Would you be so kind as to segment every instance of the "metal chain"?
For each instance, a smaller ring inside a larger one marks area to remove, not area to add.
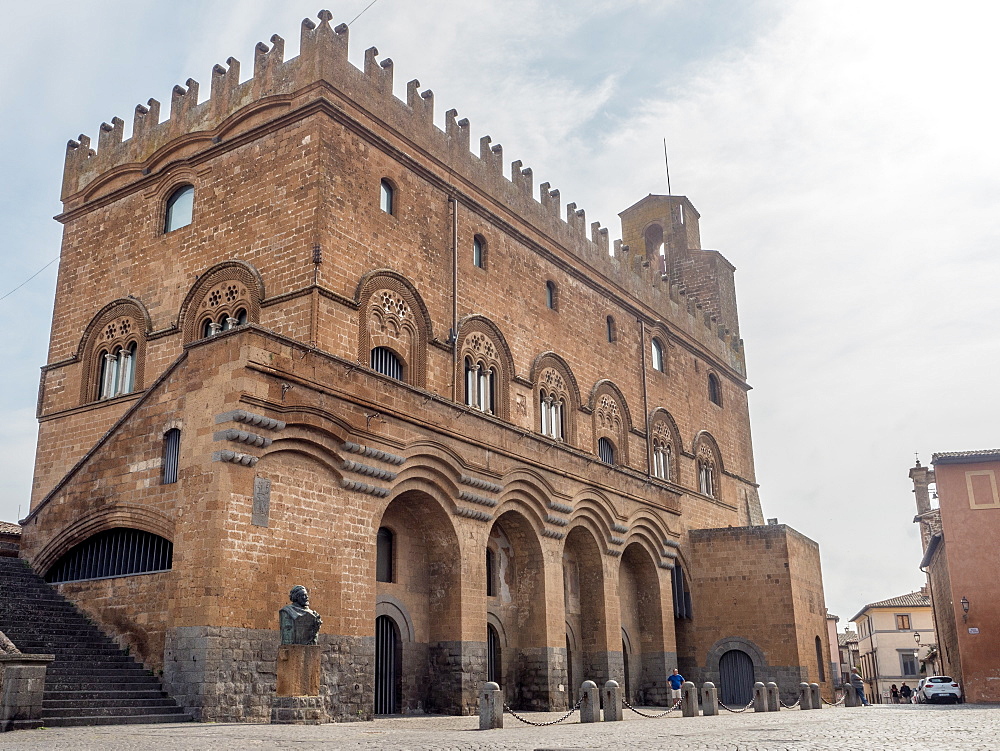
[[[832,703],[825,699],[821,697],[823,702],[824,703],[830,706],[838,706],[844,703],[846,697],[846,693],[837,701]]]
[[[753,705],[754,701],[752,698],[751,701],[744,707],[740,709],[734,709],[727,706],[720,700],[718,702],[719,706],[728,711],[734,713],[740,713],[745,712]]]
[[[582,696],[578,703],[573,707],[563,716],[555,720],[544,722],[535,722],[527,719],[519,715],[505,703],[503,705],[503,710],[509,713],[518,720],[526,724],[538,727],[554,725],[564,721],[570,717],[580,706],[582,702]]]
[[[794,703],[790,705],[785,703],[779,697],[779,701],[781,706],[787,709],[794,709],[800,705],[801,699],[797,699]]]
[[[639,715],[645,718],[660,718],[665,716],[669,713],[678,709],[682,705],[682,700],[678,699],[673,705],[663,712],[655,714],[647,714],[635,708],[623,697],[622,701],[624,706]]]

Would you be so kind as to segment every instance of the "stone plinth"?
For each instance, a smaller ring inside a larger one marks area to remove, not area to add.
[[[317,697],[320,692],[321,649],[319,645],[304,645],[292,644],[280,646],[278,651],[276,696],[281,697]]]
[[[272,702],[271,719],[271,724],[323,724],[329,722],[329,717],[326,711],[322,697],[318,696],[276,696]]]
[[[41,714],[43,694],[47,665],[55,659],[53,655],[0,654],[0,732],[17,729],[30,729],[42,726]]]

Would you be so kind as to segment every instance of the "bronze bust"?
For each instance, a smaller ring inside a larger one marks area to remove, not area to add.
[[[303,586],[297,584],[290,592],[289,598],[292,603],[280,609],[279,614],[281,645],[292,644],[314,645],[318,643],[318,634],[322,621],[320,615],[315,611],[309,608],[308,590]]]

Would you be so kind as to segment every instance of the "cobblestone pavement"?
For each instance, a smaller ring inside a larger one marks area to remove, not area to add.
[[[668,749],[672,751],[704,751],[849,750],[962,751],[1000,748],[1000,706],[969,705],[947,706],[900,705],[850,709],[840,707],[821,711],[784,710],[779,713],[746,714],[686,719],[673,714],[663,719],[645,719],[626,711],[626,722],[578,725],[578,714],[562,725],[540,728],[526,726],[506,714],[504,730],[478,731],[478,718],[429,716],[379,719],[369,722],[308,726],[189,723],[185,724],[43,729],[0,734],[0,749],[12,751],[31,749],[87,751],[91,749],[131,751],[253,749],[395,749],[411,751],[440,751],[450,749],[505,749],[579,751],[586,749]],[[559,713],[529,713],[531,720],[555,719]]]

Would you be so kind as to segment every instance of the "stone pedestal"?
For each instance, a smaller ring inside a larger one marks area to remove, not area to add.
[[[811,683],[810,686],[811,704],[813,709],[822,709],[822,702],[821,687],[816,683]]]
[[[603,721],[623,721],[622,690],[618,683],[614,680],[610,680],[605,683],[603,690]]]
[[[319,695],[320,682],[321,650],[320,645],[303,645],[294,644],[279,646],[276,675],[277,681],[276,695],[273,701],[271,711],[271,724],[322,724],[330,721],[323,698]]]
[[[33,729],[44,725],[41,716],[43,692],[47,665],[55,659],[53,655],[0,654],[0,732],[18,729]]]
[[[321,649],[320,645],[304,645],[293,644],[279,646],[277,665],[277,681],[276,696],[281,697],[318,696],[320,683]]]
[[[776,683],[772,681],[766,684],[767,707],[767,711],[774,712],[780,711],[780,698],[779,689]]]
[[[483,685],[480,695],[479,712],[479,730],[498,729],[503,728],[503,697],[502,692],[498,684],[494,682],[488,682]]]
[[[719,713],[717,688],[713,682],[705,682],[701,689],[701,694],[702,712],[704,716],[715,716]]]
[[[597,686],[595,682],[588,680],[581,685],[580,723],[590,723],[600,721],[600,699]]]
[[[798,692],[799,706],[799,710],[809,710],[813,709],[812,702],[812,696],[809,684],[805,682],[801,682],[799,685],[799,694]]]
[[[699,715],[698,698],[698,693],[697,688],[692,681],[685,681],[682,685],[681,689],[682,695],[682,701],[681,705],[683,717],[695,717]]]

